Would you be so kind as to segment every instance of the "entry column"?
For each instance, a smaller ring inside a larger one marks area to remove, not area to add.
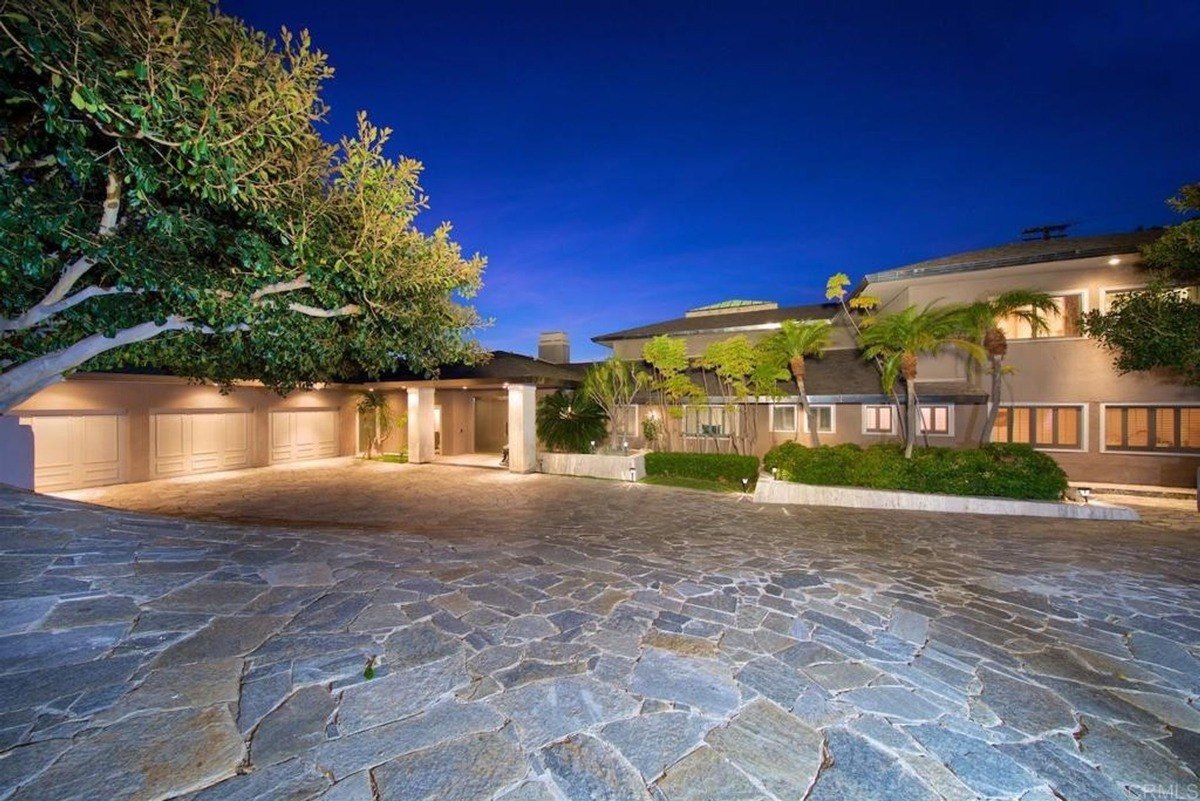
[[[528,473],[537,470],[536,451],[536,420],[535,416],[536,398],[536,389],[535,385],[517,384],[509,384],[508,389],[508,428],[509,468],[512,473]]]
[[[435,453],[435,392],[433,388],[411,387],[407,389],[408,395],[408,462],[413,463],[424,463],[433,461]]]

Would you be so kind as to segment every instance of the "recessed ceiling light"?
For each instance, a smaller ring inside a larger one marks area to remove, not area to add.
[[[1108,261],[1109,266],[1115,266],[1120,263],[1120,259],[1116,256],[1112,256]]]

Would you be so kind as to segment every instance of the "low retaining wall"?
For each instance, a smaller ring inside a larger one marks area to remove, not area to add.
[[[644,451],[635,451],[628,455],[543,453],[538,456],[540,472],[551,474],[589,477],[627,481],[639,481],[646,476]]]
[[[857,508],[1062,518],[1135,521],[1141,519],[1133,509],[1095,501],[1085,504],[1017,500],[1000,498],[930,494],[862,488],[809,485],[772,479],[768,476],[759,476],[753,500],[758,503],[793,504]]]

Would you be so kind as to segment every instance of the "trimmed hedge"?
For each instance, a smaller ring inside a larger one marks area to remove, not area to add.
[[[776,468],[780,479],[806,484],[859,487],[966,496],[998,497],[1028,500],[1059,500],[1068,487],[1064,470],[1050,457],[1024,444],[991,444],[972,449],[922,448],[915,451],[911,460],[904,459],[902,446],[890,444],[874,445],[864,449],[854,444],[807,448],[795,442],[785,442],[769,451],[763,460],[765,470]]]
[[[650,452],[645,455],[646,476],[665,476],[709,480],[741,489],[743,477],[748,480],[750,489],[755,485],[759,469],[759,458],[752,455],[661,452]]]

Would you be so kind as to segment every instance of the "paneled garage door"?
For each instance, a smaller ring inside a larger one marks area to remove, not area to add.
[[[35,439],[35,488],[39,491],[53,491],[118,483],[125,479],[124,416],[99,414],[71,416],[42,415],[21,418],[21,422],[32,427]]]
[[[153,477],[165,477],[250,467],[251,460],[250,414],[245,412],[196,412],[192,413],[164,413],[152,415],[152,462],[151,469]]]
[[[271,464],[332,457],[338,455],[339,412],[335,411],[290,411],[271,413]]]

